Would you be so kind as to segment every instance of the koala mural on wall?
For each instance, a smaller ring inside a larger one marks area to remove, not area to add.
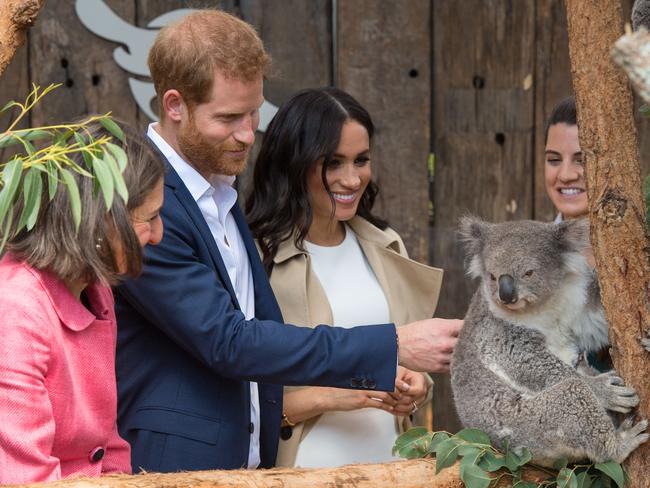
[[[119,67],[131,74],[128,81],[135,100],[142,111],[152,120],[158,119],[151,107],[151,102],[156,95],[154,87],[147,64],[148,53],[159,30],[167,24],[178,20],[190,13],[194,9],[179,9],[168,12],[154,19],[144,28],[137,27],[125,21],[116,14],[101,0],[76,0],[75,7],[77,15],[85,27],[96,35],[122,45],[114,50],[114,58]],[[276,106],[265,100],[260,110],[260,121],[258,130],[264,132],[277,110]],[[146,81],[139,79],[134,76],[146,77]]]
[[[573,462],[588,459],[594,462],[610,460],[621,462],[637,447],[648,439],[646,420],[636,423],[630,418],[617,427],[607,411],[626,413],[639,403],[637,395],[613,372],[598,374],[583,363],[584,353],[607,345],[607,326],[600,300],[596,276],[582,252],[588,245],[588,221],[564,221],[558,224],[524,221],[491,224],[476,218],[465,218],[461,224],[461,235],[466,245],[470,275],[482,279],[470,305],[451,363],[452,390],[457,411],[464,426],[484,430],[497,446],[507,437],[514,449],[526,447],[532,452],[534,462],[549,466],[557,459],[564,457]]]

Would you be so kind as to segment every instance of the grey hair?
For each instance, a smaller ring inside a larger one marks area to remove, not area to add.
[[[118,267],[111,243],[120,243],[125,257],[125,275],[137,276],[142,270],[142,250],[130,220],[130,213],[141,205],[164,176],[165,167],[160,158],[156,157],[148,143],[132,129],[120,122],[126,137],[126,145],[113,137],[113,141],[125,150],[128,161],[123,175],[129,196],[127,204],[116,194],[111,209],[107,211],[104,200],[98,192],[94,179],[72,171],[78,187],[81,201],[81,221],[77,231],[72,217],[69,194],[60,187],[51,201],[45,191],[35,226],[31,231],[23,230],[8,240],[7,250],[36,269],[46,269],[68,284],[81,279],[87,282],[99,281],[112,286],[118,282]],[[88,133],[95,139],[111,134],[98,122],[88,126]],[[71,158],[82,167],[88,167],[78,152]],[[17,222],[22,209],[17,205],[13,221]],[[87,138],[87,133],[81,130],[80,135]],[[43,187],[47,189],[47,181],[43,180]]]

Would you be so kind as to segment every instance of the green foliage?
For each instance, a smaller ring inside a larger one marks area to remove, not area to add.
[[[126,202],[129,195],[122,175],[127,163],[127,157],[123,149],[113,142],[125,141],[123,130],[111,119],[110,114],[90,117],[80,123],[56,125],[23,129],[15,129],[18,125],[41,99],[59,85],[51,85],[42,90],[36,85],[23,103],[12,101],[5,105],[2,111],[18,107],[19,113],[7,129],[0,133],[0,149],[11,147],[15,154],[9,162],[0,163],[0,255],[12,231],[16,233],[24,229],[31,230],[35,224],[44,201],[44,191],[50,202],[62,188],[68,191],[73,219],[77,227],[80,223],[82,208],[78,189],[73,172],[95,180],[95,188],[104,200],[107,210],[111,208],[115,193]],[[97,121],[111,134],[96,139],[91,136],[88,127]],[[23,205],[17,226],[13,223],[15,208],[19,205]],[[81,166],[71,158],[80,153],[85,164]]]
[[[554,470],[549,469],[531,464],[532,455],[528,449],[511,449],[506,438],[502,452],[492,446],[487,434],[477,429],[464,429],[453,435],[446,432],[430,432],[423,428],[413,428],[398,437],[393,448],[393,454],[409,459],[436,456],[436,473],[455,464],[460,458],[459,473],[464,485],[468,488],[487,488],[497,485],[499,481],[510,478],[513,488],[610,488],[614,487],[623,488],[625,481],[625,474],[620,464],[613,462],[600,463],[595,465],[569,465],[567,459],[558,459],[554,464]],[[522,480],[522,469],[525,465],[549,474],[547,479],[538,483]]]

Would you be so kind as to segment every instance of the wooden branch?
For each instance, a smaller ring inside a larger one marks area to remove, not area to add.
[[[256,488],[294,488],[317,487],[357,488],[464,488],[459,476],[459,464],[443,470],[436,476],[435,471],[435,459],[421,459],[380,464],[351,465],[338,468],[318,469],[306,469],[280,468],[264,470],[208,471],[167,474],[148,473],[130,476],[124,475],[115,475],[98,478],[81,478],[65,480],[43,484],[21,485],[36,488],[121,488],[127,486],[131,488],[233,488],[237,487]],[[547,475],[540,471],[527,469],[523,478],[530,481],[540,481],[546,479]],[[505,476],[497,487],[512,486],[512,478]]]
[[[627,78],[609,58],[613,43],[622,35],[621,0],[566,0],[568,26],[569,48],[577,109],[580,144],[585,162],[591,226],[591,235],[604,305],[609,326],[614,366],[628,384],[634,387],[641,398],[639,414],[647,419],[650,414],[650,355],[640,346],[639,339],[645,335],[645,328],[650,322],[650,283],[649,246],[646,238],[645,209],[641,191],[640,168],[633,109],[633,98]],[[633,487],[650,487],[650,479],[647,475],[650,444],[646,444],[633,453],[625,464]]]
[[[0,3],[0,77],[4,71],[14,57],[15,53],[25,42],[27,29],[32,26],[45,0],[2,0]]]

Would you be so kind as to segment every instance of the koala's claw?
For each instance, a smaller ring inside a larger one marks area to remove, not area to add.
[[[630,453],[650,438],[650,434],[643,433],[647,428],[648,424],[648,420],[641,420],[635,425],[633,425],[633,417],[628,417],[617,430],[620,444],[619,445],[619,451],[616,457],[615,461],[621,463],[628,457]]]
[[[603,407],[609,410],[627,414],[631,409],[639,404],[639,399],[634,389],[628,386],[624,386],[623,379],[613,371],[610,371],[593,378],[592,388]]]

